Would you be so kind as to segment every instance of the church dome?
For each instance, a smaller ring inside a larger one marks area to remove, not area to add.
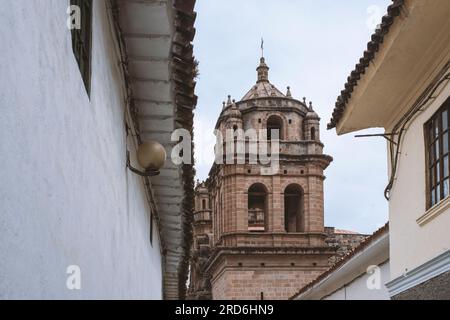
[[[312,102],[310,102],[309,105],[309,110],[306,115],[305,118],[306,119],[316,120],[320,120],[320,118],[318,114],[313,110]]]
[[[244,127],[250,126],[249,121],[251,122],[250,118],[258,112],[267,111],[271,111],[281,113],[285,113],[285,116],[291,117],[290,122],[294,121],[293,119],[299,117],[304,118],[309,110],[304,97],[303,102],[296,99],[292,96],[291,89],[288,85],[286,91],[282,92],[269,81],[269,68],[263,55],[256,70],[257,72],[257,81],[245,95],[238,101],[232,100],[230,95],[228,95],[228,101],[223,103],[222,110],[216,124],[216,128],[219,128],[221,123],[226,120],[228,126],[230,123],[239,125],[240,124]],[[318,119],[318,115],[314,113],[309,115],[311,118]]]
[[[274,97],[285,98],[289,98],[279,90],[275,86],[269,82],[268,77],[269,67],[266,65],[264,57],[261,57],[259,67],[258,65],[257,71],[258,75],[257,82],[245,95],[242,99],[242,101],[254,99],[259,98],[267,98]]]
[[[222,116],[226,116],[229,118],[241,118],[242,116],[241,112],[236,104],[236,101],[231,99],[231,95],[228,95],[228,100],[226,103],[224,100],[223,104],[223,108],[221,114]]]
[[[202,192],[207,193],[208,191],[204,181],[200,182],[197,178],[196,186],[195,188],[197,192]]]
[[[233,101],[230,107],[225,111],[224,115],[228,116],[230,118],[239,118],[239,120],[242,116],[241,112],[237,106],[234,100]]]

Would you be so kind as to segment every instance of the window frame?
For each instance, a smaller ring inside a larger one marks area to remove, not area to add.
[[[426,210],[427,210],[438,204],[450,195],[450,96],[430,118],[424,125],[425,138],[426,172]],[[445,146],[445,136],[447,141]],[[444,128],[444,123],[447,126]]]
[[[85,88],[88,95],[90,98],[91,90],[92,52],[92,35],[93,27],[92,23],[93,17],[93,0],[70,0],[70,5],[78,6],[80,8],[81,20],[81,27],[79,30],[75,28],[71,29],[72,45],[72,50],[78,65]]]

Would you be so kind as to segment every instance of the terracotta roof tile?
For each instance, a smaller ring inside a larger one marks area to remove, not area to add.
[[[335,229],[334,233],[337,234],[359,234],[358,232],[346,230],[339,229]]]
[[[176,32],[174,37],[172,51],[173,77],[175,85],[176,119],[176,124],[177,128],[184,128],[193,134],[193,111],[197,103],[197,97],[195,94],[195,89],[196,63],[194,58],[192,41],[196,31],[194,25],[196,18],[196,13],[194,10],[196,0],[175,0],[173,6],[175,13],[175,19],[174,23]],[[192,217],[194,193],[194,182],[195,170],[193,165],[184,164],[182,167],[184,197],[181,204],[182,208],[183,232],[184,241],[183,246],[183,256],[179,267],[178,282],[178,298],[181,299],[185,298],[189,259],[192,240]],[[193,158],[191,163],[194,163]]]

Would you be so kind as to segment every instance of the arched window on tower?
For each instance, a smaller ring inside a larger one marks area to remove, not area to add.
[[[267,202],[267,192],[265,186],[259,183],[251,185],[248,191],[248,230],[255,232],[261,231],[265,231],[266,212]]]
[[[315,127],[312,127],[311,130],[311,140],[316,140],[316,131]]]
[[[295,184],[290,184],[292,185],[287,186],[284,192],[284,208],[285,228],[286,232],[304,232],[304,218],[303,201],[303,197],[304,193],[301,187]]]
[[[267,131],[267,140],[271,140],[273,136],[274,140],[275,138],[276,137],[272,134],[272,130],[278,130],[278,135],[280,140],[283,140],[283,123],[282,119],[278,116],[273,115],[268,118],[266,127]]]
[[[206,199],[202,199],[202,209],[205,210],[206,208]]]

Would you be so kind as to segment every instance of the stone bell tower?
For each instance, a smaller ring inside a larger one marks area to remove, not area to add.
[[[328,268],[328,259],[335,253],[325,244],[324,219],[324,196],[323,191],[324,171],[333,159],[323,153],[323,145],[320,139],[320,119],[310,102],[307,106],[305,99],[301,101],[293,98],[289,86],[284,94],[269,82],[269,68],[262,56],[258,67],[256,83],[239,102],[228,98],[224,105],[215,127],[225,138],[230,129],[235,133],[233,151],[237,155],[239,142],[244,143],[244,160],[214,164],[206,182],[197,185],[193,255],[196,260],[191,266],[191,286],[189,291],[191,298],[209,296],[215,299],[286,299]],[[278,164],[275,171],[267,171],[269,165],[260,161],[260,153],[256,163],[250,161],[252,152],[249,131],[254,130],[258,133],[256,146],[267,142],[270,148],[276,141],[279,154]],[[204,259],[199,262],[199,255]]]

